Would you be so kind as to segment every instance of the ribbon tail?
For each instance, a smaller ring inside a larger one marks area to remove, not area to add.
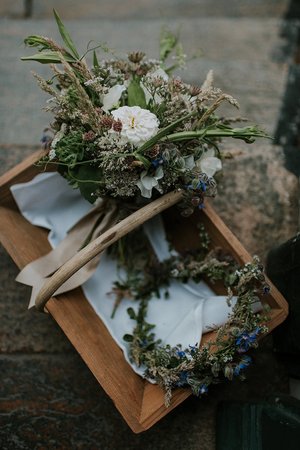
[[[96,257],[71,277],[54,293],[53,298],[60,294],[70,291],[80,286],[86,282],[94,273],[99,263],[100,255]],[[28,278],[24,277],[24,274],[20,273],[16,280],[22,283],[32,287],[31,295],[30,300],[28,306],[28,310],[35,306],[36,298],[39,292],[49,277],[42,277],[38,274],[34,272],[34,277]],[[27,274],[30,272],[28,270]]]
[[[30,309],[35,306],[35,300],[37,296],[45,281],[45,279],[43,278],[38,279],[40,280],[36,280],[34,285],[32,285],[32,288],[30,300],[28,305],[28,309]]]
[[[23,268],[16,278],[16,281],[33,287],[29,304],[29,308],[35,305],[36,298],[40,290],[48,279],[54,273],[78,251],[89,234],[92,228],[91,240],[95,238],[116,223],[117,219],[117,209],[115,205],[108,211],[104,211],[104,204],[102,203],[100,208],[94,210],[82,218],[70,231],[64,240],[54,249],[47,254],[28,264]],[[100,259],[100,255],[97,255],[64,283],[59,288],[53,296],[75,289],[83,284],[94,274]]]

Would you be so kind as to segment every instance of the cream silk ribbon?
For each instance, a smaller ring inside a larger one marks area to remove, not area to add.
[[[117,223],[118,215],[117,206],[115,202],[111,201],[100,200],[96,207],[81,218],[69,231],[66,237],[60,243],[60,244],[47,254],[35,260],[24,267],[15,280],[32,287],[31,297],[28,308],[34,307],[36,297],[46,280],[78,251],[82,248],[87,238],[91,241],[95,239],[112,226]],[[80,286],[92,276],[98,266],[101,254],[95,257],[72,276],[54,293],[57,295],[69,291]]]

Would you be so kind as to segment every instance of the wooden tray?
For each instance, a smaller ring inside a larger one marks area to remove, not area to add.
[[[49,300],[47,304],[47,309],[59,325],[74,346],[133,431],[138,433],[148,429],[190,395],[188,390],[180,388],[174,391],[170,407],[166,408],[164,402],[164,393],[161,388],[146,381],[136,374],[125,360],[121,350],[112,338],[104,325],[84,296],[81,289],[77,289],[71,292]],[[31,180],[41,170],[33,165],[41,157],[41,152],[37,152],[0,178],[0,241],[20,269],[33,260],[48,252],[50,247],[47,237],[48,231],[32,225],[25,219],[21,215],[8,188],[14,184]],[[193,243],[197,235],[196,224],[199,219],[203,222],[212,239],[213,245],[220,246],[230,251],[237,261],[243,264],[251,260],[251,257],[218,216],[208,202],[205,209],[187,219],[182,219],[173,207],[165,213],[165,220],[167,225],[171,223],[171,228],[177,248],[183,248]],[[271,283],[271,293],[264,298],[271,306],[269,328],[270,332],[286,318],[288,311],[288,306],[285,300]],[[208,333],[202,338],[202,343],[212,338],[214,333]],[[185,227],[185,233],[175,233]],[[219,287],[214,290],[219,293]],[[24,300],[24,309],[27,306]]]

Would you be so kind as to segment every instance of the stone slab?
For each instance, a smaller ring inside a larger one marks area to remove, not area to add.
[[[201,399],[190,398],[168,415],[151,429],[135,436],[124,422],[112,403],[97,383],[78,355],[60,356],[43,355],[1,356],[0,361],[1,382],[0,387],[0,447],[6,450],[33,449],[61,449],[142,450],[164,450],[168,448],[184,450],[213,450],[215,446],[215,413],[218,402],[222,400],[252,400],[265,398],[278,392],[287,393],[288,382],[283,369],[269,353],[262,351],[256,354],[255,365],[248,371],[248,380],[244,382],[237,381],[227,385],[213,386],[208,398]]]
[[[299,185],[298,178],[284,167],[284,156],[282,148],[266,141],[257,144],[243,145],[236,143],[234,147],[230,147],[230,151],[237,156],[232,159],[224,160],[223,175],[219,181],[218,194],[213,201],[214,206],[224,221],[243,244],[250,254],[257,255],[264,261],[271,248],[280,244],[294,236],[297,232],[298,226],[299,202]]]
[[[2,247],[0,245],[0,348],[0,353],[38,353],[43,352],[50,353],[75,352],[72,346],[50,315],[38,313],[35,309],[28,311],[27,307],[30,296],[30,289],[26,286],[18,283],[14,280],[19,271]]]
[[[224,17],[278,17],[283,15],[287,8],[288,0],[223,0],[219,1],[205,0],[166,0],[162,1],[158,0],[116,0],[109,2],[105,0],[87,0],[83,2],[80,0],[53,0],[49,3],[42,0],[27,0],[27,3],[31,3],[32,17],[38,19],[51,18],[53,8],[57,9],[62,17],[66,19],[104,19],[120,19],[163,18],[167,20],[172,17],[190,18],[199,17],[213,17],[217,16]],[[20,17],[24,15],[26,0],[1,0],[0,9],[0,15],[11,18]]]

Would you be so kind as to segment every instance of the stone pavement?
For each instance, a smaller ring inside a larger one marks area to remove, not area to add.
[[[209,69],[214,69],[216,85],[238,98],[241,106],[240,114],[263,126],[270,134],[274,133],[280,112],[289,61],[285,55],[286,41],[280,37],[281,17],[288,6],[288,1],[207,1],[125,1],[105,2],[88,0],[84,2],[63,0],[47,2],[33,1],[32,18],[22,19],[24,2],[2,0],[0,7],[1,68],[0,73],[1,96],[0,101],[0,170],[2,174],[37,148],[42,131],[51,118],[41,110],[46,98],[38,89],[30,73],[32,69],[44,75],[48,69],[35,63],[22,63],[18,58],[31,52],[22,46],[22,39],[29,34],[40,34],[58,37],[51,15],[52,6],[57,8],[82,51],[89,40],[105,42],[120,52],[139,49],[155,58],[160,27],[166,22],[172,29],[180,28],[182,42],[189,55],[202,50],[202,57],[191,62],[183,76],[189,82],[200,83]],[[29,290],[13,282],[18,270],[2,248],[0,259],[0,382],[0,448],[5,450],[32,449],[108,449],[117,450],[146,449],[213,450],[215,441],[215,413],[218,402],[225,399],[259,399],[277,392],[288,392],[288,383],[284,368],[274,357],[270,338],[266,339],[256,357],[255,365],[249,371],[248,381],[227,386],[217,386],[206,400],[200,400],[190,398],[150,430],[140,435],[133,434],[66,338],[50,317],[26,309]],[[257,253],[264,259],[272,246],[294,235],[298,225],[298,180],[285,169],[281,147],[265,141],[246,148],[237,142],[229,147],[232,152],[240,155],[226,163],[219,194],[214,203],[221,216],[252,254]]]

